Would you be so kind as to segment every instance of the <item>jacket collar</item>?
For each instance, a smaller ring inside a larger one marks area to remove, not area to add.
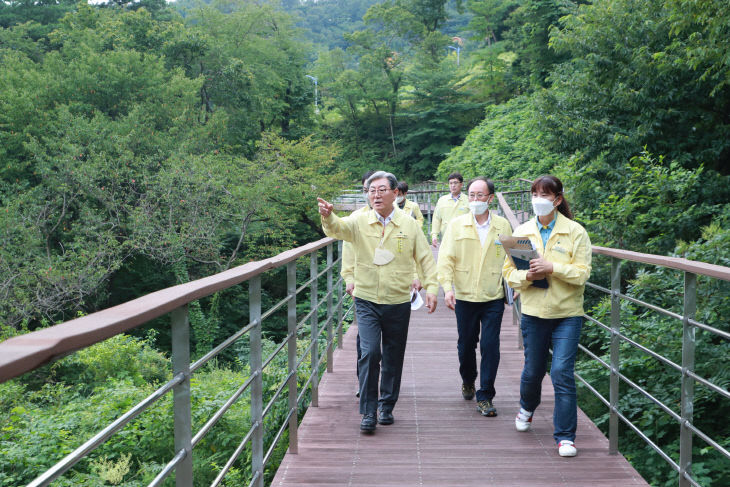
[[[394,203],[394,210],[392,218],[390,222],[395,224],[397,226],[401,226],[403,217],[407,216],[405,212],[402,210]],[[370,209],[368,213],[368,224],[380,224],[377,213],[374,209]]]
[[[570,234],[570,224],[571,220],[566,217],[561,213],[557,211],[557,215],[555,220],[555,224],[551,233],[552,234]],[[539,223],[535,218],[535,226],[538,236],[540,230]]]

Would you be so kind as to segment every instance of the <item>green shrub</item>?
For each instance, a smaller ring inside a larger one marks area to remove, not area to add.
[[[110,379],[115,379],[119,380],[128,379],[138,387],[148,383],[159,383],[167,379],[170,373],[170,366],[167,358],[151,346],[150,339],[138,339],[128,335],[120,334],[71,355],[54,364],[55,379],[67,384],[80,386],[86,392],[104,384]]]
[[[621,332],[642,345],[682,365],[682,322],[622,300],[621,311]],[[679,415],[681,408],[681,373],[622,341],[620,349],[621,372]],[[679,461],[679,423],[639,392],[622,384],[620,390],[619,410],[675,461]],[[684,277],[682,272],[667,268],[648,266],[639,269],[626,285],[626,294],[677,313],[682,314]],[[728,266],[727,250],[730,246],[730,208],[725,207],[710,225],[703,228],[701,238],[691,242],[680,242],[672,255]],[[642,439],[627,427],[621,426],[619,449],[651,485],[676,486],[677,476],[662,458],[651,450]],[[730,368],[727,364],[730,347],[728,341],[698,328],[696,332],[695,373],[726,390],[730,385]],[[698,382],[695,387],[693,424],[727,449],[730,445],[730,431],[724,418],[728,409],[728,400]],[[698,276],[696,320],[730,333],[727,317],[730,312],[730,282]],[[730,465],[722,455],[698,437],[694,435],[692,473],[701,486],[718,487],[730,484]],[[581,354],[575,370],[608,398],[608,372],[598,363]],[[608,333],[587,322],[580,341],[605,361],[609,360]],[[586,390],[579,387],[579,405],[606,434],[608,429],[608,410]],[[590,315],[604,323],[610,323],[610,306],[607,299],[602,299],[591,309]]]

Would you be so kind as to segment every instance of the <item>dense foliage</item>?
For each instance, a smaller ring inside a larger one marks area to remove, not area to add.
[[[302,134],[312,114],[303,91],[310,86],[301,71],[305,60],[287,16],[272,8],[247,5],[224,16],[219,7],[200,7],[188,15],[189,25],[172,12],[127,11],[114,8],[101,9],[81,4],[42,39],[14,50],[0,40],[3,69],[0,73],[1,202],[0,231],[6,240],[0,251],[0,320],[5,326],[32,328],[116,302],[115,278],[134,271],[135,264],[144,261],[145,272],[158,288],[221,271],[250,259],[273,254],[299,240],[309,240],[320,232],[311,202],[316,195],[331,195],[342,184],[334,164],[337,148],[295,134]],[[1,38],[23,36],[30,24],[0,31]],[[249,32],[232,43],[232,32]],[[144,275],[138,289],[146,289]]]
[[[129,5],[37,4],[6,2],[0,5],[0,182],[0,322],[2,339],[119,303],[165,287],[206,276],[320,237],[314,196],[332,197],[344,183],[344,173],[336,168],[337,144],[311,136],[312,111],[309,79],[304,76],[308,53],[291,16],[271,5],[233,2],[191,5],[184,17],[160,0]],[[26,484],[168,378],[169,320],[160,318],[133,332],[137,338],[120,336],[1,386],[0,485]],[[66,485],[146,485],[171,457],[170,397],[126,428],[94,456],[63,477]],[[248,292],[240,285],[190,305],[192,352],[196,359],[248,322]],[[198,427],[248,378],[246,341],[238,348],[227,350],[215,366],[195,377],[194,425]],[[250,423],[248,400],[242,398],[196,457],[196,475],[209,482],[235,448]],[[262,278],[264,308],[285,292],[280,274]],[[273,316],[266,322],[265,337],[278,342],[286,328],[286,317]],[[266,377],[267,397],[287,372],[279,357]],[[287,411],[278,402],[270,421],[280,421]],[[228,481],[250,477],[244,468],[228,475]]]
[[[151,338],[137,339],[121,334],[113,338],[72,355],[44,370],[43,384],[40,388],[31,381],[13,381],[0,384],[0,422],[4,425],[0,435],[0,485],[24,485],[69,453],[170,379],[169,359],[153,348]],[[98,486],[109,485],[144,486],[149,484],[173,455],[173,415],[172,394],[167,394],[151,407],[53,484],[67,486]],[[195,483],[209,485],[238,446],[242,437],[251,427],[249,388],[232,406],[223,417],[195,448],[194,463]],[[223,367],[215,363],[196,373],[191,380],[193,431],[198,431],[226,402],[250,376],[244,349],[240,348],[235,363]],[[267,369],[263,378],[264,404],[268,403],[288,374],[286,353],[279,353]],[[288,412],[287,397],[285,393],[273,405],[264,423],[264,447],[268,449]],[[223,485],[233,486],[248,482],[251,476],[251,449],[247,447],[226,476]],[[304,359],[298,375],[299,389],[306,382],[310,371],[305,341],[299,341],[298,355]],[[277,447],[266,473],[269,482],[286,448],[286,435]],[[263,356],[267,357],[275,351],[275,342],[264,340]],[[169,479],[164,485],[175,485]]]
[[[730,265],[730,6],[722,0],[276,0],[257,2],[230,0],[146,0],[89,5],[68,0],[43,1],[9,0],[0,6],[0,338],[23,333],[272,254],[321,235],[313,197],[331,197],[367,169],[384,168],[409,181],[444,177],[453,170],[500,179],[555,173],[566,183],[567,196],[595,244]],[[0,481],[12,484],[26,481],[167,378],[168,321],[160,320],[0,387]],[[170,403],[163,403],[147,418],[134,423],[121,439],[75,470],[70,483],[139,485],[150,479],[169,455],[168,439],[147,433],[156,419],[169,416]],[[246,322],[248,295],[236,287],[191,305],[193,355],[200,356]],[[631,338],[677,361],[681,356],[681,323],[626,303],[622,309],[622,325]],[[626,293],[679,313],[682,299],[682,277],[670,270],[624,264],[621,282]],[[202,392],[195,406],[195,422],[203,422],[219,399],[247,377],[245,345],[227,353],[195,382]],[[678,425],[640,395],[622,387],[621,410],[672,456],[677,456]],[[678,411],[678,375],[625,345],[623,373]],[[676,475],[631,431],[622,431],[620,449],[653,485],[676,485]],[[698,284],[698,320],[727,331],[730,290],[724,282],[702,278]],[[697,372],[728,389],[727,342],[698,331]],[[699,385],[694,409],[697,425],[728,445],[727,402]],[[206,445],[198,466],[220,466],[249,421],[245,400],[222,427],[220,445]],[[695,441],[693,472],[702,484],[714,487],[730,483],[728,462],[701,441]],[[602,358],[608,353],[606,333],[586,325],[584,344]],[[263,276],[264,308],[285,293],[282,276]],[[603,404],[582,392],[581,407],[605,429],[608,419]],[[593,362],[581,361],[578,371],[606,393],[606,373]],[[606,323],[610,307],[604,296],[588,291],[592,315]],[[263,331],[273,343],[285,336],[285,319],[273,315]],[[609,262],[596,258],[594,281],[607,286]],[[139,358],[118,364],[111,350]],[[250,471],[232,472],[232,484],[249,478]],[[49,441],[58,424],[62,433]]]
[[[469,74],[461,61],[469,16],[465,14],[463,2],[440,0],[389,0],[371,6],[354,30],[344,34],[345,43],[329,50],[320,50],[312,72],[319,81],[323,110],[320,120],[322,132],[341,141],[344,155],[340,165],[357,175],[372,167],[382,167],[393,171],[401,178],[431,179],[439,162],[450,149],[461,143],[466,132],[477,124],[483,115],[485,98],[477,85],[473,85],[464,78]],[[316,5],[340,5],[336,0],[324,0]]]

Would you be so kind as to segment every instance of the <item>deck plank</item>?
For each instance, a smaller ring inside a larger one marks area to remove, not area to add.
[[[519,406],[519,379],[523,362],[522,351],[517,348],[517,327],[512,324],[511,308],[506,308],[501,333],[501,361],[496,383],[497,396],[493,400],[499,414],[494,418],[484,418],[476,411],[476,402],[461,399],[456,346],[456,327],[454,313],[446,308],[440,298],[438,311],[430,315],[423,309],[412,313],[400,397],[394,412],[395,424],[387,426],[379,425],[374,435],[360,434],[355,369],[355,345],[356,327],[352,326],[345,335],[344,348],[335,351],[334,373],[326,373],[320,385],[319,407],[308,409],[300,425],[298,454],[286,454],[271,484],[278,487],[337,486],[357,487],[362,486],[474,486],[525,487],[580,486],[649,486],[622,456],[608,454],[608,441],[593,423],[579,409],[576,445],[580,451],[576,458],[560,458],[552,437],[552,413],[554,399],[549,377],[544,382],[542,403],[535,413],[532,430],[523,434],[514,430],[514,417]]]

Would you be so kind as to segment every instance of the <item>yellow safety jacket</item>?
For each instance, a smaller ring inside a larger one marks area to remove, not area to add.
[[[512,235],[511,227],[506,219],[492,213],[486,239],[482,247],[474,218],[470,213],[453,219],[444,235],[438,255],[438,279],[445,291],[451,290],[453,286],[456,299],[473,302],[484,302],[504,298],[504,290],[502,282],[502,270],[506,254],[498,239],[498,235]]]
[[[468,197],[462,192],[459,197],[458,201],[454,201],[450,194],[442,196],[438,201],[433,215],[432,222],[431,233],[432,239],[445,232],[448,224],[454,218],[466,214],[470,212],[468,204]]]
[[[354,296],[366,300],[379,304],[400,304],[410,301],[410,287],[415,265],[419,265],[423,273],[422,283],[428,293],[438,294],[438,283],[436,277],[436,267],[431,250],[421,229],[416,221],[396,207],[392,219],[385,228],[379,221],[374,209],[341,218],[332,213],[326,218],[321,218],[323,230],[327,236],[352,243],[356,261],[354,279],[355,285]],[[373,260],[375,249],[379,246],[393,253],[394,259],[385,265],[374,265]]]
[[[356,261],[354,251],[351,243],[344,241],[342,249],[342,255],[341,270],[340,275],[347,285],[354,283],[354,276]],[[350,215],[354,215],[361,212],[366,212],[371,208],[367,205],[353,211]]]
[[[351,243],[344,241],[342,249],[342,259],[340,275],[347,285],[354,284],[355,280],[356,257]],[[423,280],[421,267],[416,263],[412,278],[415,279]],[[368,210],[371,208],[367,205],[351,212],[351,215]],[[416,205],[416,210],[421,217],[421,221],[419,223],[422,227],[423,217]],[[407,203],[404,208],[408,208]],[[406,211],[407,214],[412,215]]]
[[[527,270],[517,270],[509,258],[505,260],[503,271],[504,278],[509,285],[521,293],[522,313],[546,319],[571,317],[584,315],[583,300],[585,284],[591,273],[591,243],[586,230],[579,224],[569,219],[558,212],[557,221],[544,248],[535,217],[516,228],[513,236],[528,237],[540,254],[547,260],[553,263],[553,273],[547,276],[548,285],[546,289],[532,286],[532,282],[526,279]]]
[[[421,227],[424,222],[424,218],[419,206],[416,202],[406,199],[404,207],[402,209],[405,213],[417,220],[417,221]]]

